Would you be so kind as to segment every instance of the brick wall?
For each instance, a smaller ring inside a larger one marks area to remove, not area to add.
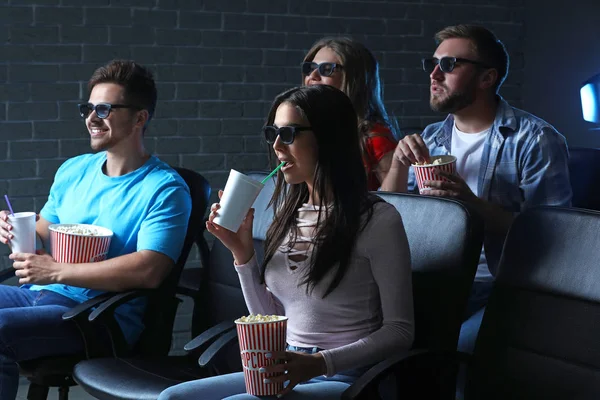
[[[159,104],[146,138],[146,148],[171,164],[193,169],[207,177],[215,189],[223,187],[229,169],[253,170],[266,168],[266,148],[258,134],[270,103],[277,93],[300,83],[299,63],[314,41],[326,35],[345,34],[361,41],[374,51],[380,62],[388,111],[398,119],[400,127],[422,126],[442,118],[430,111],[428,104],[428,77],[419,68],[419,59],[434,51],[433,34],[444,26],[461,22],[477,22],[492,28],[506,44],[512,56],[511,71],[502,91],[508,100],[520,105],[523,61],[522,48],[524,17],[523,0],[468,1],[455,0],[389,1],[237,0],[0,0],[0,79],[0,194],[8,193],[19,210],[40,210],[46,200],[55,170],[67,158],[89,151],[89,138],[74,106],[78,101],[87,99],[86,82],[96,67],[114,58],[131,58],[152,68],[158,83]],[[177,324],[180,331],[185,331],[190,304],[186,303]],[[2,267],[8,267],[7,248],[2,248]],[[185,339],[185,332],[174,343],[180,349]]]

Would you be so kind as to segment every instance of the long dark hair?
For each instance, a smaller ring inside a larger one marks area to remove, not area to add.
[[[311,62],[319,50],[325,47],[334,51],[338,56],[343,66],[342,70],[343,76],[342,91],[350,98],[358,116],[358,122],[360,143],[363,159],[370,160],[367,148],[367,140],[374,124],[379,123],[389,128],[393,135],[393,139],[398,137],[395,122],[390,119],[383,103],[382,96],[382,88],[379,73],[379,64],[371,51],[362,44],[350,38],[344,37],[327,37],[316,42],[305,56],[304,61]]]
[[[355,111],[349,98],[342,92],[335,88],[323,85],[291,89],[277,96],[273,103],[267,119],[267,125],[273,125],[277,110],[282,103],[291,104],[303,115],[310,125],[316,138],[317,165],[315,171],[313,189],[318,195],[320,209],[311,261],[302,281],[309,293],[332,270],[334,275],[323,297],[327,295],[338,286],[348,267],[351,255],[358,235],[372,215],[372,206],[379,198],[369,195],[359,145]],[[296,219],[298,209],[310,199],[307,183],[286,184],[283,174],[279,171],[273,196],[270,203],[275,211],[274,219],[266,235],[265,248],[265,256],[261,270],[261,279],[264,283],[265,271],[271,259],[288,234],[292,232],[291,244],[293,247],[298,229]]]

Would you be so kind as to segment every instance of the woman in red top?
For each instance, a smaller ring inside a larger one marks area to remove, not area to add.
[[[367,176],[369,190],[377,190],[380,186],[388,172],[390,167],[394,150],[397,144],[393,124],[390,120],[383,104],[378,63],[374,56],[364,45],[348,38],[325,38],[316,42],[306,55],[302,64],[302,70],[304,85],[324,84],[335,87],[341,90],[350,98],[359,117],[360,144]]]

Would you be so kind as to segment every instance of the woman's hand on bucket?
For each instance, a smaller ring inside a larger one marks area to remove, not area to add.
[[[289,381],[288,385],[276,396],[280,397],[292,391],[297,384],[307,381],[317,376],[326,374],[327,370],[325,360],[320,353],[308,354],[300,352],[285,351],[283,352],[273,352],[266,355],[267,358],[271,358],[276,360],[280,360],[280,363],[261,368],[260,371],[266,374],[283,373],[282,375],[265,377],[265,383],[272,383]]]

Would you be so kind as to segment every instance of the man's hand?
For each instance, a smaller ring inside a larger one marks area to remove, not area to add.
[[[435,174],[442,176],[451,182],[443,181],[425,181],[424,185],[431,187],[431,190],[425,191],[424,194],[433,196],[450,197],[458,199],[466,202],[475,203],[480,200],[471,190],[465,181],[460,176],[437,170],[436,169]]]
[[[15,274],[19,279],[19,284],[39,284],[43,285],[58,282],[61,269],[60,264],[56,262],[52,257],[42,250],[38,250],[38,254],[20,253],[11,254],[9,258],[14,260],[13,267],[16,269]]]
[[[401,164],[406,167],[408,167],[416,163],[429,162],[430,154],[429,156],[429,151],[425,143],[419,134],[412,134],[414,135],[409,135],[400,140],[394,152],[394,158]]]
[[[479,198],[474,194],[466,183],[460,176],[447,173],[439,170],[435,173],[450,180],[450,182],[434,181],[423,182],[432,188],[432,189],[423,193],[426,195],[455,198],[464,201],[473,207],[474,210],[484,219],[486,231],[501,235],[506,235],[514,217],[512,213],[504,210],[502,207]]]
[[[10,240],[14,238],[12,231],[13,227],[8,222],[8,217],[10,212],[3,209],[0,213],[0,242],[9,246],[10,248]],[[36,222],[41,218],[38,213],[36,216]]]
[[[14,237],[12,233],[12,226],[7,222],[8,218],[9,211],[2,210],[4,211],[0,211],[0,242],[10,246],[10,240]]]
[[[400,192],[406,192],[409,167],[416,163],[429,162],[430,158],[429,150],[419,134],[408,135],[401,139],[395,148],[390,167],[382,182],[381,187],[381,191]]]

